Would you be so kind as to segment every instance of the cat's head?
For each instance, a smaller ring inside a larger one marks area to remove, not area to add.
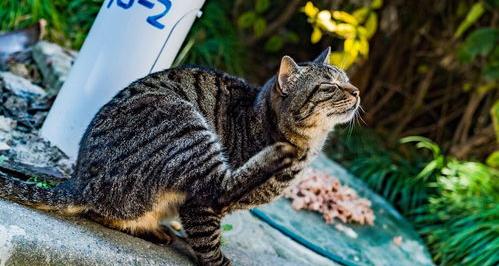
[[[345,72],[336,67],[329,64],[330,48],[321,53],[313,62],[297,63],[289,56],[285,56],[282,58],[278,73],[275,79],[275,83],[272,90],[271,97],[272,107],[277,117],[278,126],[283,130],[290,129],[304,129],[308,128],[326,130],[331,130],[336,124],[343,123],[350,121],[355,114],[360,103],[359,90],[351,84]]]

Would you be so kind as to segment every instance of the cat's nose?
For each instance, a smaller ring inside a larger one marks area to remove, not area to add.
[[[349,83],[343,83],[341,86],[342,89],[350,94],[355,97],[358,97],[360,93],[358,88]]]

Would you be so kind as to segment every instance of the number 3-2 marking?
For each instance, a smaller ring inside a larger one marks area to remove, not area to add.
[[[164,6],[164,10],[159,14],[147,17],[147,22],[153,26],[159,29],[162,29],[166,26],[158,21],[165,16],[169,11],[171,9],[171,5],[172,5],[170,0],[158,0],[159,4],[160,3]],[[147,0],[139,0],[139,2],[144,1],[142,2],[147,2],[151,3]]]
[[[118,0],[116,4],[124,9],[128,9],[133,5],[134,1],[135,0],[128,0],[128,3],[124,3],[124,1],[122,0]],[[115,0],[110,0],[107,6],[107,8],[110,8],[112,4],[114,1]]]
[[[168,13],[171,8],[172,4],[170,0],[157,0],[158,2],[164,6],[164,10],[160,13],[159,14],[147,17],[147,22],[153,26],[159,29],[164,29],[165,25],[158,21],[162,18]],[[124,9],[128,9],[133,5],[134,1],[135,0],[128,0],[128,3],[126,3],[122,0],[117,0],[117,5]],[[143,6],[149,9],[151,9],[154,7],[154,3],[148,0],[138,0],[138,3]],[[110,0],[106,8],[110,8],[114,0]]]

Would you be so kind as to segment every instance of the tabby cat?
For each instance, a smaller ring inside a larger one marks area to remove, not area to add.
[[[359,91],[351,85],[345,73],[337,68],[328,64],[330,49],[326,49],[315,61],[298,64],[289,56],[283,56],[277,75],[260,88],[252,87],[242,80],[221,72],[195,67],[180,67],[157,72],[132,83],[100,109],[83,136],[73,177],[68,181],[50,190],[42,189],[11,178],[0,178],[0,196],[44,210],[53,210],[68,214],[84,214],[107,226],[140,236],[148,234],[169,243],[173,238],[159,223],[164,219],[178,214],[187,235],[186,241],[195,252],[199,265],[231,265],[220,249],[220,222],[223,216],[234,210],[243,209],[269,202],[281,194],[291,181],[320,151],[328,134],[336,124],[350,121],[359,106]]]

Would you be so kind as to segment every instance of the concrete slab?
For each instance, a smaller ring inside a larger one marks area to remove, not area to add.
[[[132,236],[113,230],[104,227],[91,221],[79,218],[60,217],[39,211],[33,210],[15,203],[0,200],[0,266],[23,265],[37,266],[62,265],[192,265],[188,258],[170,247],[160,246]],[[233,259],[235,265],[273,266],[278,265],[336,265],[325,258],[305,248],[266,224],[252,216],[248,211],[235,213],[224,220],[224,224],[232,224],[233,230],[224,233],[224,240],[223,249],[229,257]]]

